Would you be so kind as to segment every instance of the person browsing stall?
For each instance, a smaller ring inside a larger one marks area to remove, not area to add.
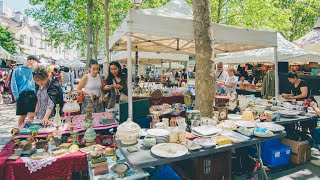
[[[221,87],[220,83],[226,82],[225,81],[228,77],[228,75],[227,70],[226,72],[223,68],[223,63],[221,62],[219,62],[216,67],[217,67],[217,68],[215,72],[216,81],[217,81],[216,87],[216,91],[219,92],[220,92],[222,87]]]
[[[49,75],[44,66],[38,66],[32,74],[33,74],[33,78],[36,84],[36,90],[37,102],[35,110],[36,119],[42,120],[43,125],[45,125],[45,126],[50,124],[49,118],[54,116],[55,114],[56,113],[60,113],[61,116],[62,114],[62,110],[64,102],[63,99],[63,93],[61,88],[58,83],[58,81],[50,81],[49,79]],[[56,104],[59,104],[60,110],[60,112],[56,112],[55,113],[55,108]]]
[[[127,83],[127,77],[125,74],[121,73],[121,66],[118,62],[114,61],[109,64],[109,71],[108,76],[106,80],[106,86],[104,86],[103,91],[104,89],[105,93],[108,93],[106,101],[106,108],[109,109],[114,108],[116,103],[120,101],[120,95],[122,94],[126,95],[128,94]]]
[[[228,78],[224,81],[226,82],[220,82],[218,83],[222,88],[225,94],[232,93],[232,92],[236,93],[236,90],[238,79],[239,78],[234,75],[235,71],[233,68],[228,68],[227,72],[228,74]]]
[[[100,69],[98,62],[94,60],[91,60],[89,64],[89,73],[86,75],[82,77],[77,88],[77,93],[79,94],[83,94],[85,98],[84,99],[81,110],[81,114],[85,114],[85,108],[88,104],[91,98],[92,101],[93,99],[93,113],[104,112],[103,99],[102,89],[103,85],[103,80],[101,76],[98,73]]]
[[[288,99],[294,99],[299,100],[310,99],[313,101],[315,101],[314,97],[312,96],[307,83],[306,81],[300,79],[297,74],[296,72],[291,72],[287,74],[288,81],[293,85],[289,88],[291,88],[291,94],[285,94],[284,93],[283,98]]]
[[[28,120],[33,120],[34,118],[35,107],[37,102],[37,99],[35,93],[35,84],[32,76],[32,72],[33,72],[35,67],[40,63],[39,59],[35,56],[31,55],[27,57],[27,61],[25,65],[23,66],[18,66],[13,72],[11,80],[11,89],[15,100],[17,101],[16,106],[16,115],[20,115],[19,119],[18,121],[19,125],[23,123],[28,114]]]

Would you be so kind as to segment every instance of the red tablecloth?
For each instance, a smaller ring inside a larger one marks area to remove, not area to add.
[[[179,103],[183,104],[184,102],[184,96],[182,95],[180,95],[178,96],[162,97],[162,98],[155,100],[156,99],[152,100],[153,99],[149,98],[150,102],[150,106],[155,105],[162,105],[160,104],[166,103],[172,105],[174,103]],[[145,99],[149,97],[133,97],[133,100]]]
[[[78,152],[76,153],[67,155],[57,159],[55,162],[48,166],[30,174],[30,172],[21,159],[14,161],[8,161],[3,164],[3,160],[5,153],[2,152],[9,152],[13,153],[13,146],[11,142],[7,144],[8,150],[0,152],[0,168],[4,166],[4,168],[0,169],[0,174],[1,179],[9,180],[13,180],[15,179],[20,180],[51,179],[59,177],[71,176],[72,172],[79,172],[88,170],[87,158],[85,153]],[[9,149],[11,145],[11,151]]]

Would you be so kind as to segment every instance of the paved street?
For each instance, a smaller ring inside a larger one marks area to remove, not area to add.
[[[11,135],[10,133],[12,128],[17,126],[17,117],[15,114],[15,104],[0,104],[0,151],[1,151],[4,145],[11,139]]]

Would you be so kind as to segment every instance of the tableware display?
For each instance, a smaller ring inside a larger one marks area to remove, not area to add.
[[[179,140],[179,132],[178,127],[170,127],[170,131],[169,142],[172,143],[177,143]]]
[[[152,137],[145,137],[143,141],[143,146],[149,149],[150,148],[154,146],[155,144],[156,146],[156,138]]]
[[[188,125],[190,125],[192,120],[200,120],[200,111],[198,110],[188,110],[190,111],[186,111],[186,121]]]
[[[119,163],[115,164],[115,165],[111,167],[111,171],[116,172],[119,178],[123,178],[124,177],[126,172],[129,168],[127,164],[123,163]]]
[[[259,127],[268,129],[270,131],[275,132],[284,131],[285,129],[285,127],[281,125],[270,122],[264,122],[262,123],[258,123],[257,127],[258,126]]]
[[[202,147],[194,141],[188,140],[183,144],[183,145],[187,147],[189,151],[190,150],[191,151],[201,149]]]
[[[244,121],[236,121],[235,124],[239,127],[243,127],[252,128],[257,126],[257,123],[256,123],[252,121],[246,121],[242,120]]]
[[[213,119],[206,117],[201,117],[200,121],[200,125],[217,125],[217,121]]]
[[[141,129],[139,125],[133,122],[132,122],[131,118],[128,118],[127,121],[119,125],[117,129],[116,137],[120,140],[122,144],[126,144],[128,145],[136,143],[138,138],[140,137]]]
[[[193,131],[199,134],[206,136],[217,134],[223,130],[220,128],[214,127],[216,126],[206,125],[202,125],[204,126],[200,126],[192,128]]]
[[[46,152],[40,152],[42,153],[37,153],[30,156],[30,159],[36,160],[40,160],[50,157],[50,154]]]
[[[287,117],[294,117],[299,115],[300,113],[301,112],[290,110],[279,110],[281,111],[277,111],[282,115],[280,116]]]
[[[269,130],[266,128],[255,127],[253,131],[255,136],[260,137],[272,137],[273,135],[273,133]]]
[[[149,129],[146,131],[147,135],[159,137],[157,136],[168,136],[170,135],[170,131],[169,131],[165,129]]]
[[[225,130],[220,133],[220,134],[227,137],[231,139],[233,143],[237,143],[246,141],[250,140],[250,138],[234,131]]]
[[[161,143],[163,144],[158,144],[154,146],[151,148],[151,152],[155,155],[160,157],[169,158],[179,157],[184,155],[188,153],[188,149],[184,146],[180,144],[170,143]]]
[[[239,127],[236,131],[240,133],[241,134],[246,135],[244,136],[249,136],[249,137],[253,135],[253,129],[251,128],[243,127]]]
[[[210,148],[216,145],[217,144],[215,140],[211,138],[196,138],[194,141],[202,147],[205,148]]]
[[[229,130],[236,130],[237,128],[237,127],[234,121],[228,120],[224,120],[226,121],[223,121],[216,126],[220,128],[222,129]]]
[[[228,119],[231,120],[242,120],[242,116],[241,115],[233,114],[228,114]]]

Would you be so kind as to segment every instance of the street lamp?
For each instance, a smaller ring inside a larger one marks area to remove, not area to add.
[[[143,1],[144,0],[132,0],[132,2],[136,9],[137,9],[142,5]]]

